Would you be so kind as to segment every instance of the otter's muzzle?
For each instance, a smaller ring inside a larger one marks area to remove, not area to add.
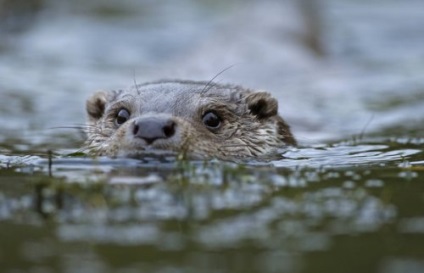
[[[171,137],[175,134],[176,127],[176,123],[172,119],[168,117],[154,116],[150,116],[148,117],[140,117],[134,121],[133,132],[134,137],[140,138],[146,141],[147,144],[151,144],[155,141],[159,139],[167,139]]]

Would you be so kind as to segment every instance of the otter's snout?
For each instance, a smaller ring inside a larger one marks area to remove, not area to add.
[[[155,140],[160,139],[166,139],[172,137],[175,133],[176,122],[171,119],[166,117],[143,117],[138,119],[134,123],[133,132],[134,136],[145,140],[147,144],[152,144]]]

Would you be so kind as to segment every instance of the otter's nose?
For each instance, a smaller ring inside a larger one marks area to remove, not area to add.
[[[166,139],[172,137],[175,133],[175,127],[176,125],[174,121],[168,118],[156,117],[145,117],[135,121],[133,129],[133,133],[135,137],[141,138],[145,140],[147,144],[151,144],[158,139]]]

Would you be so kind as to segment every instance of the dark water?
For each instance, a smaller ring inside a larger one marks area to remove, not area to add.
[[[424,27],[423,1],[271,1],[178,1],[122,1],[118,4],[102,1],[17,1],[0,1],[0,272],[312,272],[376,272],[383,273],[424,272]],[[283,152],[283,159],[271,162],[181,162],[170,156],[135,159],[93,159],[67,155],[77,150],[83,138],[78,129],[60,128],[84,124],[84,101],[94,90],[124,88],[133,84],[163,78],[207,80],[229,65],[235,65],[216,79],[269,91],[279,98],[281,113],[291,125],[301,145]],[[50,162],[48,150],[54,151]]]

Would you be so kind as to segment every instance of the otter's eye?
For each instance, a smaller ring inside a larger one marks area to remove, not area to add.
[[[202,120],[205,126],[206,125],[208,128],[213,129],[217,129],[221,124],[221,118],[214,112],[211,111],[207,112],[203,115]]]
[[[120,125],[124,123],[129,119],[130,115],[129,111],[125,109],[120,109],[116,117],[115,121],[117,125]]]

